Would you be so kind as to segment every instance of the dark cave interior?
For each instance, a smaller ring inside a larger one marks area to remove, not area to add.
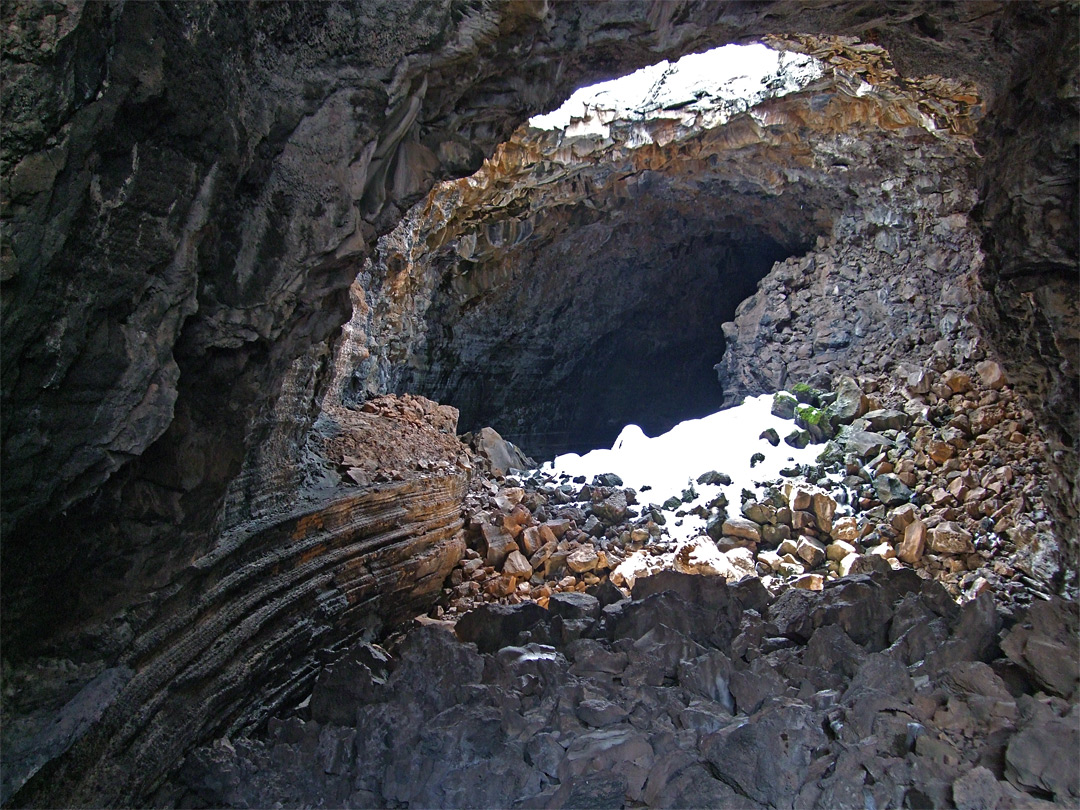
[[[637,423],[649,436],[662,434],[683,420],[707,415],[721,408],[724,395],[713,367],[724,354],[722,327],[776,261],[807,251],[817,227],[792,199],[762,206],[760,198],[714,197],[687,206],[672,198],[670,185],[664,184],[664,192],[604,211],[561,213],[567,223],[494,263],[459,261],[449,269],[428,313],[429,336],[424,362],[403,376],[397,391],[421,394],[459,408],[462,432],[491,425],[537,460],[610,446],[624,425]]]

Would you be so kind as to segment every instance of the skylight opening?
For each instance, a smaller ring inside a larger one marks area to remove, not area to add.
[[[723,46],[702,53],[686,55],[674,63],[663,61],[620,78],[579,89],[558,110],[529,119],[529,127],[545,130],[563,130],[567,136],[597,135],[609,137],[608,124],[614,120],[642,120],[683,115],[711,117],[710,125],[717,125],[767,99],[798,91],[820,78],[825,72],[824,64],[810,56],[775,50],[761,44]]]

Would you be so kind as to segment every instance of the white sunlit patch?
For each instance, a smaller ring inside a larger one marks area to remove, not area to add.
[[[823,75],[825,68],[821,62],[806,55],[777,51],[760,44],[723,46],[703,53],[687,55],[673,64],[666,61],[642,69],[621,78],[579,89],[556,111],[531,118],[528,125],[538,129],[564,130],[567,137],[590,135],[610,136],[609,123],[615,119],[628,120],[685,115],[706,117],[708,125],[714,126],[768,98],[800,90]]]
[[[824,446],[810,445],[803,449],[792,448],[782,441],[775,448],[759,434],[772,427],[781,438],[794,428],[793,422],[771,415],[772,394],[748,399],[741,405],[698,419],[685,421],[661,436],[649,439],[636,424],[625,427],[611,450],[595,450],[584,455],[570,454],[562,455],[540,468],[548,475],[586,476],[587,481],[602,473],[614,473],[623,479],[624,485],[638,490],[640,504],[661,504],[672,496],[679,497],[691,484],[699,497],[679,508],[687,510],[698,504],[706,504],[722,490],[730,503],[728,514],[738,514],[742,489],[755,490],[755,482],[778,479],[782,469],[799,464],[814,464]],[[674,512],[666,512],[668,534],[676,541],[702,534],[706,524],[699,517],[686,515],[681,526],[675,526]],[[695,483],[699,475],[713,470],[727,474],[733,482],[726,486]],[[751,467],[751,458],[757,452],[766,458]],[[644,485],[652,488],[639,492]]]

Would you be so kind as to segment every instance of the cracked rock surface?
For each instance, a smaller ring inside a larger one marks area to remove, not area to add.
[[[1078,800],[1077,606],[1058,600],[1039,603],[1006,628],[987,594],[959,608],[941,587],[906,570],[844,578],[815,593],[794,588],[773,599],[755,579],[728,586],[722,579],[666,572],[639,580],[631,597],[608,601],[581,594],[553,596],[548,605],[484,606],[453,624],[436,622],[411,629],[390,652],[363,642],[324,669],[305,708],[270,721],[264,732],[219,739],[191,753],[156,801],[190,807],[338,806],[371,807],[603,807],[844,808],[931,806],[1003,808],[1071,805]]]

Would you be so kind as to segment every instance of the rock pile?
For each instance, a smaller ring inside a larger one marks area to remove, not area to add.
[[[989,589],[1003,605],[1026,605],[1059,589],[1063,572],[1041,494],[1046,485],[1045,446],[1027,404],[1011,390],[998,363],[986,360],[968,370],[901,367],[896,375],[857,379],[841,376],[831,392],[800,384],[774,396],[773,413],[795,421],[783,441],[793,446],[822,443],[819,464],[785,469],[786,479],[762,483],[735,507],[722,493],[705,505],[685,506],[698,495],[692,488],[662,504],[638,503],[647,495],[625,487],[615,474],[571,481],[534,473],[508,478],[477,475],[466,502],[468,551],[452,575],[433,617],[460,615],[481,601],[537,601],[544,607],[553,593],[587,590],[607,580],[627,593],[639,578],[664,570],[722,576],[729,582],[756,575],[775,594],[790,586],[816,590],[841,576],[910,567],[922,576],[939,580],[955,600],[969,600]],[[668,521],[704,519],[704,530],[695,538],[677,543],[668,538]],[[698,477],[697,485],[732,483],[725,474],[713,470]],[[780,436],[763,434],[762,441],[778,444]]]
[[[1037,603],[1007,629],[987,593],[959,608],[942,586],[906,570],[844,578],[817,592],[792,589],[775,598],[755,579],[728,587],[722,579],[667,572],[637,581],[632,597],[610,602],[584,594],[553,594],[546,610],[533,603],[481,606],[457,623],[457,639],[440,623],[413,629],[392,653],[363,642],[322,670],[310,699],[297,712],[271,721],[263,733],[217,740],[195,751],[155,799],[159,803],[192,807],[344,806],[363,807],[617,807],[860,808],[869,807],[1045,808],[1080,801],[1076,605],[1057,600]]]

